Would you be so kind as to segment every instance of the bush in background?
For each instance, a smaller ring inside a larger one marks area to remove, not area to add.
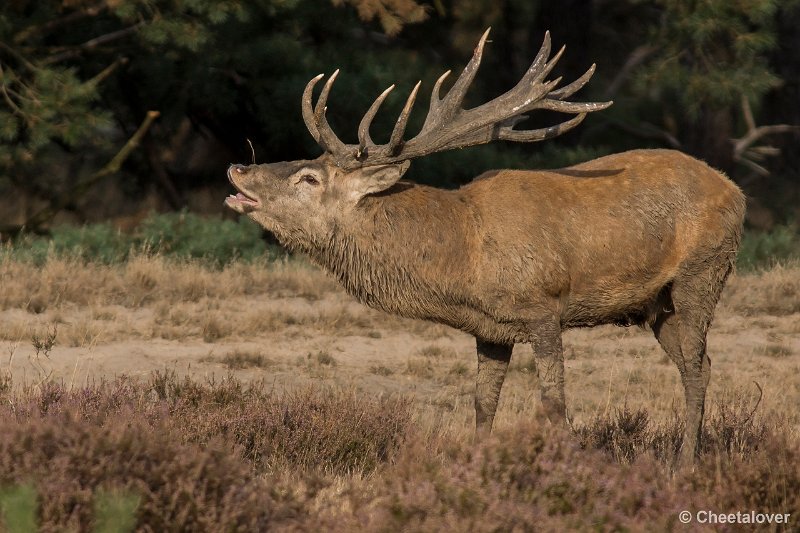
[[[777,226],[770,231],[760,232],[753,231],[744,233],[738,256],[737,266],[742,269],[749,270],[773,266],[778,263],[784,263],[800,259],[800,231],[796,225]]]
[[[110,264],[122,262],[136,254],[159,255],[180,260],[196,260],[218,267],[237,260],[251,261],[273,258],[283,255],[277,247],[271,247],[264,241],[262,229],[244,216],[235,221],[222,219],[218,217],[204,217],[184,211],[179,213],[150,214],[133,233],[125,233],[108,223],[92,224],[78,227],[67,225],[54,227],[51,237],[25,235],[12,244],[7,246],[4,253],[12,258],[32,262],[40,266],[50,257],[77,259],[88,262]]]

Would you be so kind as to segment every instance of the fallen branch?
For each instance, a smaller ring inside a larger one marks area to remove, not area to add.
[[[754,146],[759,140],[766,136],[787,133],[800,132],[800,127],[788,124],[780,124],[761,126],[757,126],[748,100],[744,95],[741,100],[742,113],[748,129],[747,133],[739,139],[730,139],[733,144],[733,160],[746,166],[759,176],[766,177],[771,172],[755,161],[763,161],[766,157],[780,155],[780,149],[769,145]]]

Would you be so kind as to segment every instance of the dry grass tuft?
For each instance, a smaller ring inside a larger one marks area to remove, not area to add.
[[[779,343],[772,342],[757,348],[756,353],[763,356],[778,358],[784,358],[792,356],[794,352],[790,346]]]
[[[423,347],[418,351],[418,355],[425,357],[438,358],[456,358],[458,355],[454,349],[449,347],[444,347],[435,344],[431,344]]]
[[[431,378],[434,373],[434,367],[429,358],[413,357],[408,359],[405,373],[409,375],[425,378]]]
[[[394,371],[390,368],[386,366],[382,365],[374,365],[370,367],[370,372],[373,374],[383,376],[389,376],[394,374]]]
[[[203,340],[208,343],[212,343],[233,334],[233,329],[229,320],[227,320],[218,313],[209,313],[205,318],[202,325],[201,332]]]
[[[231,370],[238,370],[252,368],[268,368],[276,363],[259,352],[238,349],[221,356],[207,356],[200,361],[221,363]]]
[[[329,352],[325,351],[319,351],[312,356],[311,352],[308,355],[308,359],[311,360],[320,365],[328,366],[332,367],[338,364],[336,360]]]

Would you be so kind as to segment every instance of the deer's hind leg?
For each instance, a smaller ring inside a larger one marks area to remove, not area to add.
[[[673,282],[670,296],[674,309],[659,316],[653,325],[653,329],[659,342],[678,367],[684,388],[686,405],[686,425],[678,464],[684,465],[693,463],[700,450],[700,439],[705,406],[705,396],[710,377],[711,363],[706,351],[707,333],[725,281],[732,268],[731,262],[726,259],[702,264],[692,268],[684,268],[681,273]]]

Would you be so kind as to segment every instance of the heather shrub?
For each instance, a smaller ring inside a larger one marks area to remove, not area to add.
[[[599,416],[587,424],[576,429],[581,445],[586,449],[602,450],[608,453],[617,461],[623,463],[631,463],[639,456],[648,451],[653,453],[655,457],[667,461],[674,457],[680,446],[683,429],[682,423],[676,419],[668,423],[664,423],[654,426],[651,422],[648,412],[644,409],[633,410],[625,406],[612,415]]]
[[[677,521],[677,513],[686,503],[685,497],[673,490],[662,466],[650,459],[630,465],[621,465],[602,452],[582,450],[570,433],[564,430],[523,425],[513,430],[501,432],[476,447],[465,443],[443,446],[441,457],[434,454],[422,444],[415,444],[381,477],[377,491],[362,499],[351,497],[355,504],[354,517],[369,531],[592,531],[642,530],[644,523],[653,531],[669,530]]]
[[[63,408],[46,414],[34,413],[22,420],[13,421],[4,416],[0,436],[0,486],[32,484],[39,496],[40,531],[89,530],[95,521],[95,491],[123,491],[141,499],[136,511],[137,524],[146,525],[145,531],[207,531],[213,529],[241,529],[256,530],[264,527],[290,503],[273,501],[268,487],[255,477],[249,465],[219,443],[203,446],[185,444],[167,424],[154,424],[132,410],[125,410],[103,425],[92,423],[73,410]]]
[[[227,378],[218,383],[199,385],[188,379],[181,381],[172,379],[166,386],[159,384],[155,389],[169,401],[172,415],[187,440],[202,443],[216,437],[236,442],[243,456],[259,470],[274,471],[286,466],[316,469],[334,473],[369,472],[388,459],[401,443],[410,422],[410,403],[400,398],[379,398],[350,391],[323,390],[310,388],[282,395],[268,394],[263,386],[245,388],[238,380]]]
[[[205,445],[216,440],[228,443],[230,449],[259,471],[274,471],[283,467],[318,470],[335,473],[369,472],[388,459],[401,444],[410,421],[410,403],[402,398],[382,398],[361,395],[353,391],[337,391],[311,388],[291,393],[275,394],[260,383],[247,386],[232,377],[200,383],[187,378],[180,379],[166,371],[154,374],[148,382],[137,382],[124,377],[111,382],[103,382],[68,391],[60,384],[49,382],[13,400],[13,414],[0,407],[0,415],[20,420],[48,414],[69,413],[97,426],[115,423],[123,412],[135,411],[153,426],[167,425],[182,443]]]
[[[722,460],[719,455],[709,453],[703,456],[697,468],[683,473],[679,482],[685,492],[702,495],[699,499],[706,508],[728,510],[759,510],[767,512],[790,513],[792,518],[786,530],[796,531],[800,518],[800,443],[786,434],[770,430],[764,434],[756,449],[746,457],[734,455]]]
[[[261,385],[247,386],[231,378],[203,383],[177,378],[171,372],[161,372],[145,383],[123,378],[71,390],[51,381],[17,393],[7,392],[0,410],[0,487],[33,487],[38,497],[38,514],[41,531],[88,530],[134,509],[137,527],[146,531],[260,530],[294,522],[315,492],[331,482],[323,476],[370,473],[389,460],[400,445],[409,422],[408,402],[398,399],[363,398],[354,393],[310,389],[282,395],[274,394]],[[0,508],[7,508],[6,501],[17,493],[0,498]],[[125,494],[126,498],[108,498],[109,494]],[[9,519],[26,518],[18,513]],[[312,523],[310,516],[300,522]]]
[[[440,439],[432,442],[410,436],[408,446],[366,487],[353,487],[348,494],[350,507],[346,512],[331,511],[325,518],[330,528],[387,531],[674,531],[705,530],[699,524],[685,525],[678,521],[679,511],[707,509],[722,513],[758,511],[797,514],[800,509],[800,443],[789,435],[788,428],[776,422],[758,431],[744,430],[754,438],[746,455],[733,446],[728,453],[717,446],[728,441],[712,438],[696,468],[674,471],[668,461],[656,459],[654,449],[660,439],[671,440],[681,426],[655,424],[644,411],[620,411],[605,421],[605,431],[612,426],[619,436],[603,442],[615,443],[606,450],[587,449],[579,434],[547,426],[525,424],[497,433],[475,446],[464,440]],[[790,531],[796,522],[772,526],[773,531]],[[746,526],[734,526],[724,530],[751,530]]]
[[[171,213],[148,216],[133,235],[134,243],[140,247],[148,248],[159,254],[180,259],[201,259],[216,265],[223,265],[235,260],[251,261],[265,257],[269,252],[275,255],[279,255],[276,250],[270,251],[262,237],[262,229],[244,216],[235,221],[227,220],[211,217],[204,217],[184,211],[177,213]]]
[[[652,422],[646,409],[632,410],[626,406],[609,416],[599,416],[585,425],[574,429],[583,448],[602,450],[621,463],[630,463],[643,454],[650,454],[664,464],[670,464],[678,453],[682,440],[684,429],[683,419],[676,417],[666,421]],[[734,456],[744,458],[758,451],[761,444],[771,437],[771,431],[766,421],[757,416],[754,409],[741,394],[728,393],[706,413],[702,434],[702,453],[727,458]]]
[[[464,435],[411,423],[412,409],[408,400],[317,388],[278,393],[259,384],[247,385],[230,377],[202,383],[161,371],[145,382],[122,378],[71,390],[50,381],[28,390],[4,391],[0,405],[0,508],[8,526],[30,520],[32,508],[43,531],[90,530],[127,516],[134,529],[144,531],[291,530],[358,531],[684,531],[677,513],[684,510],[800,512],[800,444],[785,421],[754,415],[756,406],[734,393],[709,409],[702,457],[695,468],[675,472],[671,465],[683,428],[679,421],[654,421],[646,411],[625,408],[572,430],[531,423],[516,424],[476,443]]]

